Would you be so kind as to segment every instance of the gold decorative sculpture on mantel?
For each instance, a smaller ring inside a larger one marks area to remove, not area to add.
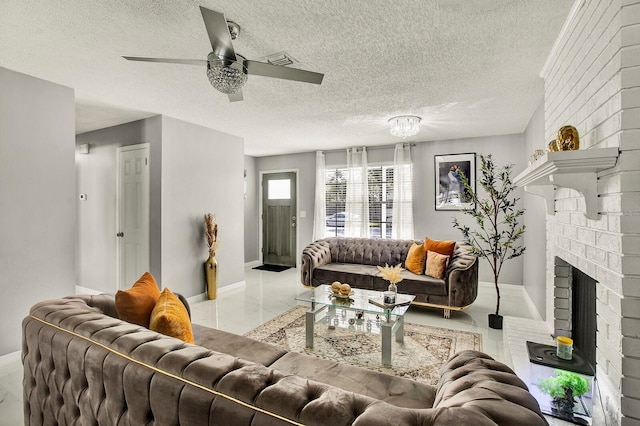
[[[579,150],[579,135],[577,130],[575,127],[568,125],[562,127],[558,130],[557,137],[548,144],[548,151],[551,152],[564,151]]]
[[[219,245],[218,236],[217,238],[218,228],[214,217],[210,212],[205,215],[205,233],[207,240],[209,256],[205,264],[205,270],[207,286],[207,296],[208,300],[215,300],[217,297],[217,261],[215,257],[215,253]]]

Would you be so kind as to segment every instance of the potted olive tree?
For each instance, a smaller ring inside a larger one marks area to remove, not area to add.
[[[493,272],[495,289],[497,297],[495,314],[489,314],[489,328],[502,329],[502,317],[499,313],[500,303],[500,291],[498,283],[499,276],[505,261],[522,255],[526,248],[517,243],[524,233],[525,225],[520,225],[518,219],[524,214],[524,210],[515,207],[520,198],[515,198],[512,194],[516,187],[511,180],[511,173],[513,165],[509,164],[497,169],[490,154],[486,156],[480,154],[481,168],[481,175],[478,183],[487,195],[480,197],[474,190],[465,175],[461,173],[461,180],[464,186],[466,201],[470,202],[474,207],[461,210],[463,213],[472,217],[476,225],[474,229],[460,223],[456,217],[453,221],[453,226],[462,232],[464,241],[471,246],[474,254],[479,257],[487,260]]]

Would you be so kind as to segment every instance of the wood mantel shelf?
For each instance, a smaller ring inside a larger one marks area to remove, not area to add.
[[[615,166],[619,153],[618,148],[597,148],[572,151],[548,152],[537,160],[521,173],[515,177],[514,182],[517,186],[524,187],[525,191],[544,197],[548,214],[555,215],[555,190],[559,187],[571,188],[581,193],[585,200],[586,209],[585,216],[590,219],[598,220],[597,183],[597,173]]]

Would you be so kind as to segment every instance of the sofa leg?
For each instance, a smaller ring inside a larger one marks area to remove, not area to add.
[[[449,319],[450,317],[451,310],[449,309],[444,309],[444,318],[445,318]]]

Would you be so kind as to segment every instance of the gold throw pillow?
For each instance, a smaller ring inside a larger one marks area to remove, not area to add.
[[[455,241],[444,241],[432,240],[426,237],[424,243],[424,248],[425,252],[432,251],[451,257],[453,254],[455,246]]]
[[[119,318],[122,320],[148,328],[152,310],[153,310],[160,295],[157,283],[154,277],[149,272],[145,272],[131,288],[127,290],[118,290],[115,296],[115,305]]]
[[[194,343],[194,338],[190,319],[187,311],[184,305],[176,295],[166,287],[161,294],[151,314],[149,329],[173,337],[180,339],[188,343]]]
[[[425,252],[423,243],[419,245],[413,242],[408,252],[407,257],[405,261],[405,269],[406,269],[415,274],[421,275],[424,274],[426,252]]]

